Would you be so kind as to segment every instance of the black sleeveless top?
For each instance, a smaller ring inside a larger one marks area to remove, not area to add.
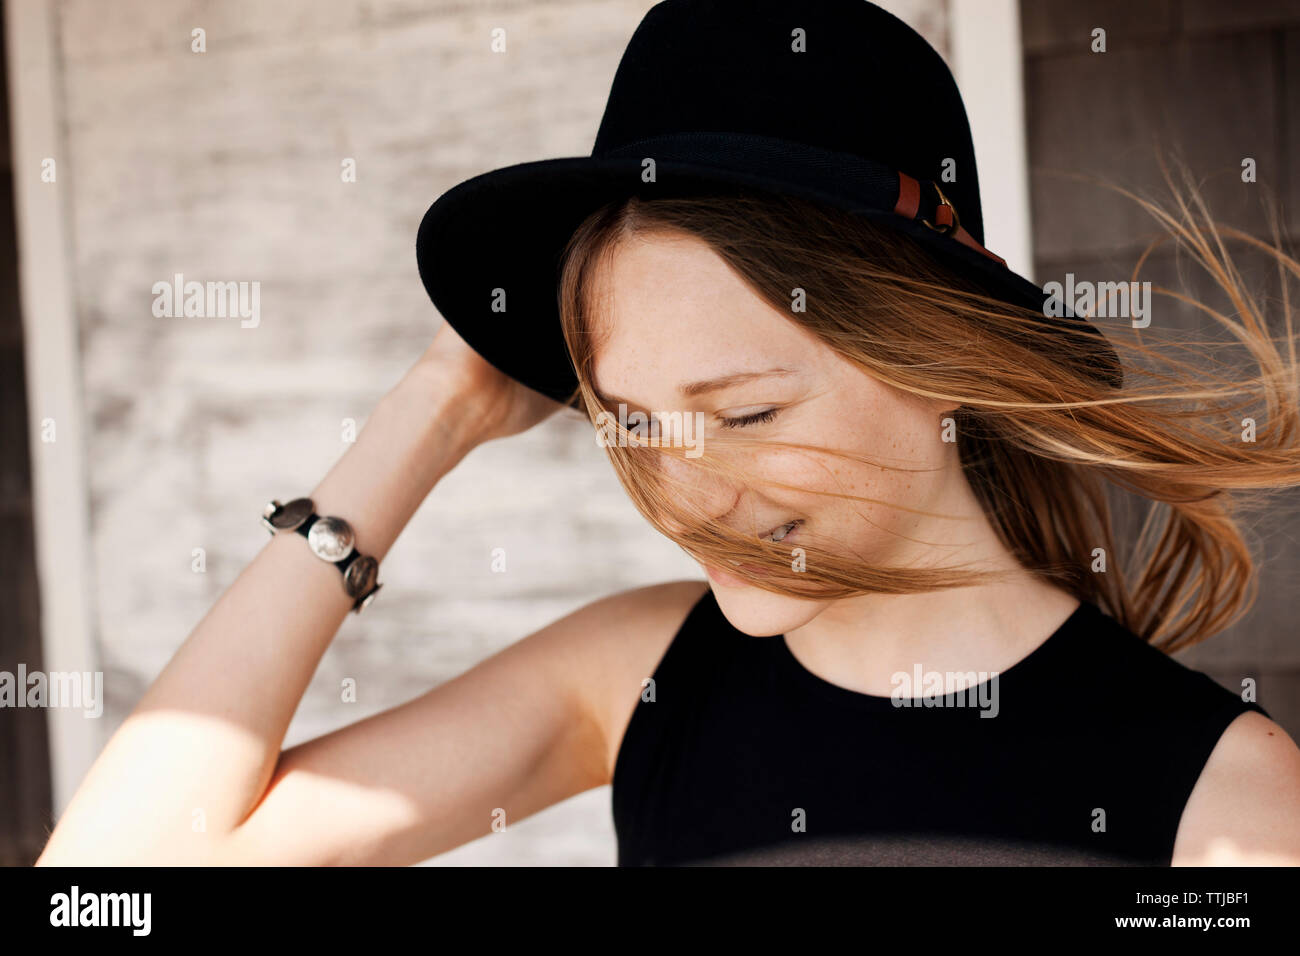
[[[1084,602],[1050,638],[1014,665],[970,691],[931,694],[942,706],[895,706],[894,699],[858,693],[826,681],[801,666],[781,637],[751,637],[730,626],[710,589],[693,607],[653,673],[653,700],[643,691],[620,746],[611,787],[619,865],[999,865],[1054,864],[1169,865],[1182,810],[1211,752],[1228,724],[1245,710],[1268,713],[1141,640],[1092,603]],[[921,685],[898,696],[924,698]]]

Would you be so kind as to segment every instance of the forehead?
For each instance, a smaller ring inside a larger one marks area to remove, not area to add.
[[[593,282],[592,300],[600,331],[593,367],[596,390],[647,400],[670,394],[679,383],[710,378],[742,369],[807,363],[821,344],[756,293],[704,241],[678,233],[654,233],[629,238],[616,246]]]

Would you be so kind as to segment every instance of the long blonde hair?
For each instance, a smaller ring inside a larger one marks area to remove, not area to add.
[[[564,255],[559,294],[563,330],[580,384],[570,400],[609,426],[592,384],[592,364],[606,332],[594,292],[599,267],[632,235],[683,233],[705,241],[759,296],[880,382],[914,395],[961,403],[952,415],[962,468],[1002,542],[1025,568],[1098,605],[1143,639],[1169,652],[1200,642],[1240,619],[1256,598],[1255,562],[1244,533],[1244,511],[1262,504],[1268,493],[1300,484],[1300,389],[1288,286],[1300,265],[1276,247],[1213,222],[1189,181],[1168,209],[1130,193],[1163,227],[1161,242],[1172,240],[1226,292],[1232,315],[1170,289],[1152,290],[1197,308],[1227,331],[1251,362],[1245,370],[1231,365],[1222,342],[1208,345],[1113,323],[1104,330],[1123,362],[1125,384],[1117,391],[1092,375],[1095,337],[1075,324],[1066,334],[1048,328],[1041,313],[993,299],[903,235],[863,218],[793,198],[743,191],[729,195],[619,200],[590,215],[573,234]],[[644,434],[617,429],[620,441],[605,446],[624,488],[652,525],[706,563],[749,562],[764,572],[734,571],[762,589],[799,597],[836,598],[864,592],[903,593],[970,585],[1003,573],[962,567],[882,568],[802,539],[798,549],[740,534],[710,519],[644,450],[683,456],[682,447],[647,445]],[[1270,257],[1282,278],[1280,336],[1272,338],[1261,302],[1248,288],[1226,247],[1230,238]],[[742,476],[725,451],[732,446],[792,447],[893,468],[900,466],[838,450],[719,434],[692,466]],[[1147,511],[1140,530],[1116,528],[1119,511],[1133,503]],[[806,290],[807,311],[791,311],[792,289]]]

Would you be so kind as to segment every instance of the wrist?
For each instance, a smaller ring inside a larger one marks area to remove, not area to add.
[[[396,415],[411,423],[416,423],[428,433],[428,439],[447,452],[448,459],[447,469],[485,439],[485,432],[490,423],[487,409],[491,396],[485,394],[456,370],[428,358],[422,358],[384,398],[381,404],[387,414]]]

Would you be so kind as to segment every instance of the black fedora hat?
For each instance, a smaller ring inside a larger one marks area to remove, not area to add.
[[[749,189],[813,200],[881,222],[913,238],[936,257],[999,299],[1037,311],[1048,326],[1081,325],[1096,335],[1096,379],[1117,388],[1123,381],[1119,361],[1103,334],[1058,303],[1050,318],[1044,291],[983,247],[983,218],[972,142],[963,102],[944,60],[919,34],[889,13],[864,0],[663,0],[648,11],[629,42],[617,69],[591,155],[524,162],[477,175],[444,192],[425,213],[416,240],[419,274],[436,308],[473,349],[507,375],[556,400],[568,401],[578,384],[560,328],[557,295],[561,253],[576,227],[593,211],[613,199]],[[642,179],[647,159],[653,159],[654,180]]]

